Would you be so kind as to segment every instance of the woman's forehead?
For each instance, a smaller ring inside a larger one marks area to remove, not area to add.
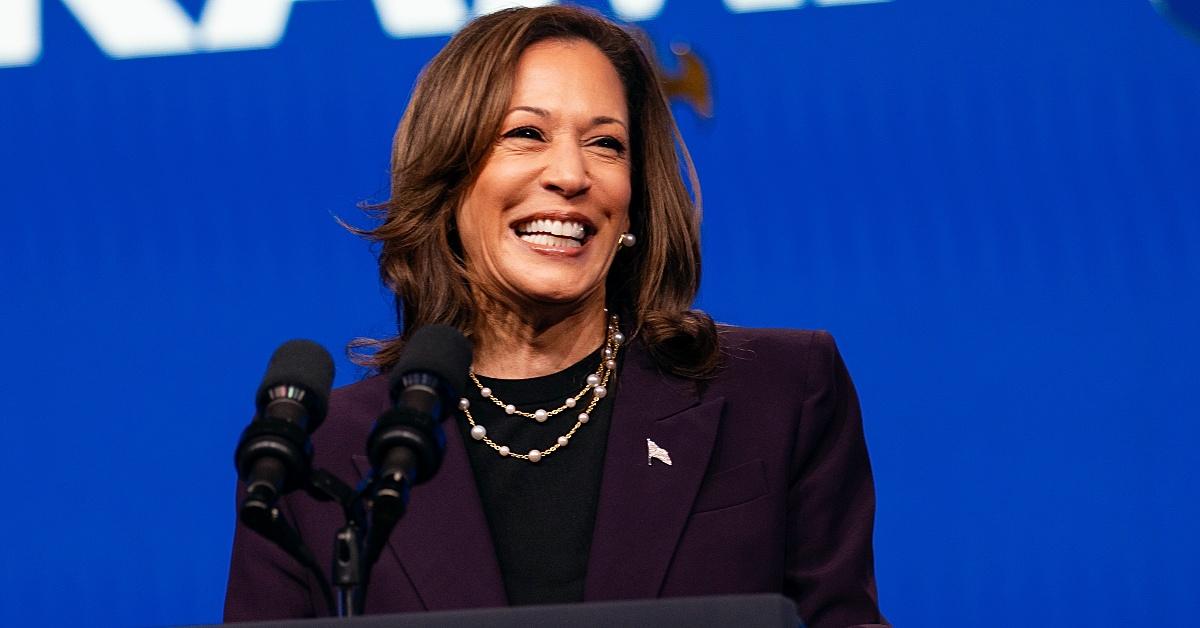
[[[521,55],[514,79],[513,90],[508,109],[511,114],[514,110],[552,117],[564,115],[615,119],[627,125],[627,106],[624,86],[614,66],[598,47],[586,40],[547,40],[530,45]]]

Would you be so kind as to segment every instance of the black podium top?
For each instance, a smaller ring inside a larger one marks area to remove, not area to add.
[[[241,623],[236,626],[248,628],[322,628],[459,628],[466,625],[475,628],[527,628],[533,625],[567,625],[577,627],[659,628],[663,626],[685,625],[696,628],[726,628],[730,626],[772,628],[802,628],[793,601],[778,594],[746,595],[639,600],[555,605],[546,605],[368,616],[350,619],[326,618]]]

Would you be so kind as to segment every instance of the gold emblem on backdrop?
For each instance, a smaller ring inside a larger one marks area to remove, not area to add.
[[[670,49],[675,58],[678,69],[673,76],[660,67],[664,80],[668,98],[685,103],[701,118],[710,118],[714,115],[709,74],[706,65],[687,43],[672,43]]]

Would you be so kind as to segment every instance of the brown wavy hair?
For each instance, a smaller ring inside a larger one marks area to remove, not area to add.
[[[461,246],[455,226],[455,213],[492,150],[508,107],[519,57],[531,44],[550,39],[585,40],[597,46],[614,66],[625,88],[631,120],[632,190],[629,220],[638,245],[618,253],[606,280],[607,307],[620,315],[629,338],[641,340],[660,369],[688,378],[711,377],[718,364],[717,331],[710,316],[691,307],[700,283],[699,186],[694,167],[674,121],[648,46],[644,50],[635,36],[588,9],[558,6],[504,10],[477,18],[457,33],[423,70],[393,140],[390,200],[365,208],[383,218],[377,228],[354,231],[380,244],[379,263],[381,279],[396,295],[399,335],[385,340],[360,339],[349,344],[353,360],[384,371],[395,363],[410,332],[429,323],[451,324],[469,334],[474,325],[474,309]],[[697,198],[694,204],[680,175],[683,167]],[[361,348],[375,348],[372,354],[355,353]]]

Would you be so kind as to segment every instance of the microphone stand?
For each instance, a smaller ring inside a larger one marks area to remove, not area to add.
[[[310,475],[308,490],[315,498],[325,501],[334,500],[342,507],[345,523],[335,535],[332,566],[332,581],[337,590],[336,612],[338,617],[347,618],[361,615],[365,599],[365,587],[366,583],[361,558],[364,548],[364,540],[362,532],[366,526],[366,516],[361,493],[355,491],[339,479],[323,469],[316,469]]]
[[[361,531],[366,520],[360,495],[339,479],[322,469],[312,471],[304,487],[306,493],[319,501],[336,501],[341,505],[347,523],[339,530],[335,540],[333,570],[333,581],[338,590],[336,604],[330,583],[312,552],[269,497],[253,493],[247,494],[240,511],[240,519],[247,526],[282,549],[310,571],[317,583],[327,607],[336,611],[337,617],[353,617],[360,614],[365,593],[359,585],[363,581],[360,558],[363,548]]]
[[[331,588],[311,550],[305,545],[299,535],[287,522],[278,507],[257,495],[249,493],[240,510],[240,519],[248,527],[278,546],[309,570],[315,577],[328,608],[333,608],[334,603]]]
[[[345,523],[336,534],[333,548],[332,579],[326,578],[313,554],[275,505],[271,505],[268,512],[261,497],[253,494],[248,495],[242,506],[241,519],[248,527],[274,543],[302,564],[314,575],[328,608],[335,610],[338,618],[358,617],[363,612],[371,568],[379,558],[395,525],[404,514],[411,483],[406,473],[397,473],[390,477],[377,478],[360,491],[356,491],[332,474],[322,469],[314,469],[304,487],[305,492],[318,501],[335,501],[342,507]],[[375,496],[370,519],[367,514],[365,498],[369,494]],[[330,584],[337,589],[336,601]]]

